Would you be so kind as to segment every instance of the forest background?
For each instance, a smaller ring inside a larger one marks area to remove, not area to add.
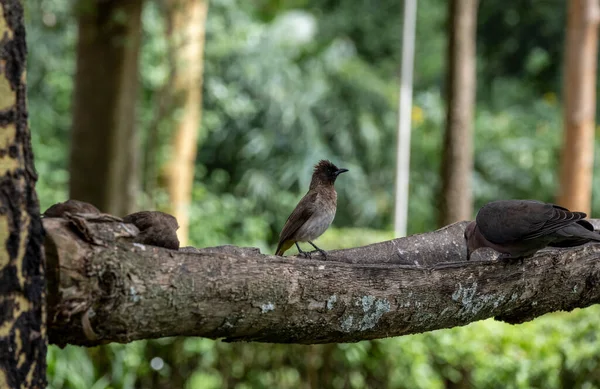
[[[312,165],[323,157],[351,170],[337,184],[339,199],[335,225],[317,242],[325,249],[355,246],[393,238],[393,222],[399,68],[402,33],[402,1],[265,0],[250,2],[212,0],[206,17],[201,104],[193,185],[189,218],[189,245],[201,247],[228,244],[259,247],[263,252],[272,252],[281,226],[309,183]],[[343,388],[600,388],[600,345],[597,334],[598,306],[568,314],[556,313],[516,327],[490,320],[455,329],[354,344],[302,346],[224,343],[200,338],[163,339],[90,348],[50,346],[48,357],[49,388],[63,388]],[[473,182],[474,210],[489,200],[504,198],[532,198],[554,202],[558,187],[558,168],[563,126],[561,97],[567,4],[560,1],[508,1],[488,0],[480,3],[477,16],[477,79]],[[28,89],[31,129],[39,179],[37,190],[42,210],[69,197],[71,136],[74,113],[79,9],[69,0],[29,0],[25,2],[28,46]],[[438,203],[445,118],[445,85],[448,7],[443,0],[419,0],[415,62],[408,234],[430,231],[438,227]],[[141,32],[135,125],[137,140],[126,145],[139,153],[135,209],[169,208],[169,163],[173,155],[174,122],[186,112],[168,96],[174,82],[165,2],[147,0],[141,4]],[[597,174],[592,183],[596,198],[600,184]],[[600,212],[598,201],[592,203],[592,217]]]

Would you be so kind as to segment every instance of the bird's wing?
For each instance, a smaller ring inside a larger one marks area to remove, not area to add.
[[[479,211],[476,221],[480,230],[488,240],[499,244],[508,243],[521,240],[534,239],[554,232],[585,217],[585,213],[569,211],[565,208],[556,205],[530,200],[520,201],[500,201],[489,203]]]
[[[565,208],[550,204],[553,208],[549,208],[545,216],[545,222],[535,231],[531,231],[531,233],[523,237],[523,239],[534,239],[552,233],[576,222],[586,217],[586,214],[582,212],[571,212]]]
[[[300,201],[288,218],[280,234],[279,244],[292,238],[295,233],[313,214],[315,209],[315,205],[318,195],[317,191],[309,191]]]

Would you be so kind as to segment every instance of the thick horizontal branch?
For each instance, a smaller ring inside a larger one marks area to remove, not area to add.
[[[197,250],[171,250],[128,242],[137,232],[135,227],[112,220],[94,220],[74,215],[67,219],[45,219],[49,285],[49,339],[57,345],[75,344],[87,346],[169,336],[197,336],[235,341],[239,340],[284,343],[305,343],[349,342],[402,335],[458,326],[491,317],[514,323],[530,320],[548,312],[584,307],[600,302],[600,246],[588,245],[572,249],[543,250],[533,258],[522,261],[496,261],[494,253],[489,249],[478,250],[467,263],[463,235],[464,221],[433,232],[352,249],[331,252],[326,262],[316,254],[312,260],[262,255],[256,249],[227,246]]]

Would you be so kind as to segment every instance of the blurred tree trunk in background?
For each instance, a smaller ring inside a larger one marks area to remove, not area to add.
[[[189,207],[191,202],[198,137],[200,125],[202,101],[202,91],[203,55],[205,32],[205,26],[208,4],[208,0],[168,0],[169,36],[173,76],[169,93],[174,115],[174,130],[172,138],[171,153],[167,168],[167,189],[169,196],[171,212],[177,219],[179,224],[178,236],[182,245],[187,245],[189,225]]]
[[[568,4],[568,8],[563,85],[564,107],[564,138],[561,156],[560,185],[557,202],[561,205],[573,210],[582,211],[591,214],[592,178],[594,154],[594,142],[596,99],[598,26],[600,9],[598,0],[571,0]]]
[[[138,57],[141,35],[141,14],[143,0],[90,0],[79,3],[79,35],[77,47],[77,69],[75,79],[73,123],[70,165],[70,197],[92,203],[103,211],[117,215],[123,215],[133,211],[138,188],[138,146],[136,132],[136,109],[138,86]]]
[[[440,227],[457,221],[470,219],[472,215],[472,196],[471,179],[473,163],[473,126],[474,106],[476,87],[476,25],[478,0],[451,0],[448,4],[449,8],[448,19],[447,82],[446,86],[447,100],[447,115],[442,164],[442,190],[440,198],[439,219]]]
[[[0,389],[31,388],[46,388],[46,354],[47,348],[45,298],[45,270],[42,246],[44,236],[38,201],[35,191],[37,176],[35,169],[28,120],[25,73],[27,52],[22,3],[17,0],[0,0],[0,244]]]

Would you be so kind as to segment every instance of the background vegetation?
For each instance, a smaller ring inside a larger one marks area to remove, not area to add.
[[[271,253],[281,226],[308,185],[312,166],[318,159],[328,158],[351,171],[338,181],[339,205],[334,228],[319,240],[323,248],[349,247],[391,238],[394,186],[395,140],[402,1],[265,0],[250,2],[211,0],[207,20],[203,94],[202,135],[199,144],[191,216],[190,245],[199,246],[223,244],[252,245]],[[89,349],[51,347],[48,355],[50,388],[297,388],[301,387],[362,388],[600,388],[600,344],[597,338],[598,306],[568,314],[554,314],[517,327],[489,320],[460,328],[386,340],[337,345],[295,346],[220,343],[204,339],[165,339]],[[478,85],[476,120],[474,190],[476,208],[490,200],[500,198],[532,198],[552,202],[556,193],[558,154],[562,133],[560,91],[566,5],[561,2],[510,1],[481,1],[478,17]],[[27,0],[28,68],[30,119],[39,180],[37,190],[42,209],[68,197],[68,162],[77,25],[71,0]],[[441,148],[444,120],[444,71],[446,7],[444,0],[419,0],[408,233],[426,232],[436,227]],[[168,159],[169,120],[158,109],[161,90],[168,84],[167,50],[161,8],[156,1],[146,1],[143,13],[143,43],[140,62],[142,87],[138,112],[143,144],[147,146],[150,128],[158,127],[159,147],[152,149],[159,166]],[[159,177],[145,177],[148,189],[140,201],[160,207],[166,199]],[[593,192],[598,195],[600,183],[596,177]]]

